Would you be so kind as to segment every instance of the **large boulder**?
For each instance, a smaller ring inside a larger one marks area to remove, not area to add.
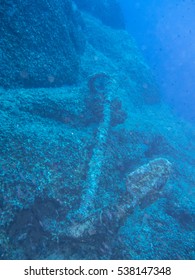
[[[13,1],[5,0],[0,3],[0,15],[1,19],[0,32],[1,36],[0,41],[0,56],[1,60],[0,71],[0,85],[4,87],[37,87],[60,86],[64,84],[73,84],[77,80],[79,69],[79,55],[84,48],[84,40],[82,34],[82,20],[78,11],[72,4],[71,0],[48,0],[32,1],[28,0],[22,1],[17,0]]]

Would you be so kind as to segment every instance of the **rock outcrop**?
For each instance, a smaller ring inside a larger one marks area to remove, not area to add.
[[[79,11],[73,5],[71,0],[58,0],[54,1],[50,0],[30,1],[10,1],[6,0],[0,3],[0,14],[1,20],[0,31],[1,35],[0,44],[0,56],[1,60],[0,71],[0,85],[7,88],[18,87],[54,87],[66,84],[74,84],[78,77],[79,67],[79,55],[82,51],[84,47],[84,37],[82,34],[82,20]]]

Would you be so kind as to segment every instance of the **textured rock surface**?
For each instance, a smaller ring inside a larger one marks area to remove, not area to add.
[[[91,46],[95,49],[97,53],[94,53],[91,58],[94,64],[101,73],[103,65],[104,72],[112,74],[115,73],[118,81],[120,81],[120,88],[125,88],[125,92],[127,92],[127,88],[130,95],[135,89],[135,82],[136,84],[136,95],[132,96],[134,100],[138,96],[138,100],[134,101],[137,103],[142,101],[147,104],[154,104],[160,102],[160,96],[157,85],[155,82],[154,78],[151,74],[151,70],[143,58],[134,41],[126,31],[118,30],[114,30],[111,28],[102,24],[95,18],[88,14],[85,14],[83,18],[85,23],[85,29],[86,39]],[[84,79],[87,75],[94,74],[94,68],[92,73],[90,73],[90,67],[86,68],[84,64],[84,75],[81,73]],[[88,49],[88,60],[90,56]],[[99,55],[101,54],[105,55],[102,57]],[[132,89],[132,80],[134,84]],[[122,71],[118,71],[119,68]]]
[[[148,106],[156,95],[151,94],[153,85],[149,70],[136,48],[134,43],[125,31],[112,29],[87,13],[83,13],[84,25],[83,29],[87,40],[85,51],[80,57],[81,67],[78,85],[51,88],[13,89],[6,90],[0,87],[0,214],[0,259],[195,259],[195,251],[193,247],[194,233],[194,217],[195,153],[195,138],[194,129],[174,116],[164,103]],[[93,207],[86,217],[78,216],[76,221],[74,217],[81,205],[81,198],[90,198]],[[20,53],[19,61],[8,42],[7,48],[0,49],[15,59],[4,76],[8,80],[13,65],[13,74],[17,63],[21,62],[24,55]],[[105,109],[111,107],[109,128],[101,142],[98,136],[103,135],[98,130],[105,119],[106,114]],[[107,100],[104,93],[104,84],[109,85],[110,105],[103,106]],[[174,166],[173,175],[165,186],[170,170],[169,162],[163,158],[167,158]],[[94,182],[90,165],[94,166],[97,176]],[[28,80],[28,72],[23,71],[21,78]],[[49,78],[49,86],[55,85],[52,74]],[[103,72],[111,78],[111,83],[102,77]],[[5,47],[5,41],[10,39],[8,35],[0,39]],[[127,113],[125,120],[121,116],[121,109]],[[18,47],[21,37],[12,43]],[[92,184],[92,196],[88,195],[91,188],[86,183]],[[150,102],[143,102],[143,96],[148,97]],[[32,7],[26,7],[32,17]],[[101,149],[102,153],[99,159],[97,152]],[[9,1],[11,10],[16,7]],[[9,22],[17,22],[17,18],[11,15],[14,20]],[[57,4],[55,9],[51,9],[52,13],[58,10]],[[52,26],[57,25],[54,16]],[[116,88],[112,86],[112,81],[116,81]],[[74,13],[78,14],[75,6],[73,6]],[[25,87],[31,85],[24,82]],[[5,8],[5,1],[1,6]],[[61,3],[53,0],[52,3]],[[25,5],[23,0],[21,6]],[[5,64],[0,66],[5,68]]]
[[[125,25],[123,17],[120,6],[117,0],[89,0],[91,1],[85,0],[74,0],[78,7],[83,10],[98,18],[105,24],[111,27],[118,29],[124,29]]]
[[[50,0],[30,1],[12,1],[6,0],[0,2],[0,16],[1,20],[0,31],[1,36],[0,43],[0,57],[1,61],[0,70],[0,85],[6,87],[21,87],[19,86],[34,87],[59,86],[65,84],[72,84],[77,80],[79,69],[79,53],[83,50],[84,44],[83,36],[81,35],[82,21],[78,10],[72,7],[72,0],[58,0],[54,1]]]

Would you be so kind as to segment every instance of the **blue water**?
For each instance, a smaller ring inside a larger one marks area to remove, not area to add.
[[[126,0],[64,0],[16,1],[4,0],[0,5],[0,105],[0,259],[59,259],[63,260],[88,259],[106,260],[113,259],[146,260],[195,260],[195,90],[195,16],[195,1],[161,1],[149,0],[134,1]]]
[[[194,0],[186,0],[188,1],[176,0],[171,1],[165,0],[160,2],[153,0],[130,1],[120,0],[121,5],[124,11],[127,29],[134,37],[147,60],[154,72],[162,91],[163,97],[173,108],[178,115],[192,122],[195,122],[195,82],[194,78],[195,68],[195,40],[194,42],[195,34],[195,4]]]

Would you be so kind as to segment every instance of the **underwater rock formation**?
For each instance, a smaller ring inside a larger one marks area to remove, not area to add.
[[[158,101],[158,91],[153,81],[150,70],[133,41],[126,31],[113,29],[103,24],[98,16],[94,17],[88,12],[79,14],[76,5],[68,6],[74,0],[42,0],[31,3],[29,1],[5,0],[0,5],[1,27],[0,64],[0,132],[1,157],[0,164],[0,259],[121,259],[124,255],[124,259],[189,259],[195,256],[192,243],[194,226],[193,201],[195,174],[194,135],[186,125],[178,120],[163,103],[153,107]],[[170,181],[166,184],[171,172],[171,164],[165,158],[174,163],[174,171]],[[93,5],[94,1],[74,1],[81,4]],[[69,14],[62,18],[60,9],[67,5],[63,15]],[[96,3],[115,3],[115,1],[96,1]],[[60,39],[64,31],[66,35],[66,40]],[[15,87],[7,90],[1,87]],[[69,46],[64,51],[64,44]],[[78,84],[73,83],[78,77]],[[40,84],[46,88],[38,88]],[[4,33],[7,27],[9,32]],[[67,86],[71,81],[73,85]],[[26,23],[30,24],[29,30]],[[39,12],[35,12],[39,6]]]
[[[1,22],[0,29],[1,37],[0,56],[1,60],[0,73],[0,85],[7,88],[14,87],[54,87],[66,84],[72,84],[78,79],[79,65],[79,55],[84,48],[84,36],[82,36],[82,20],[78,10],[73,8],[71,0],[58,0],[54,1],[48,0],[41,0],[32,2],[28,0],[24,1],[10,1],[6,0],[0,3],[0,12]]]

